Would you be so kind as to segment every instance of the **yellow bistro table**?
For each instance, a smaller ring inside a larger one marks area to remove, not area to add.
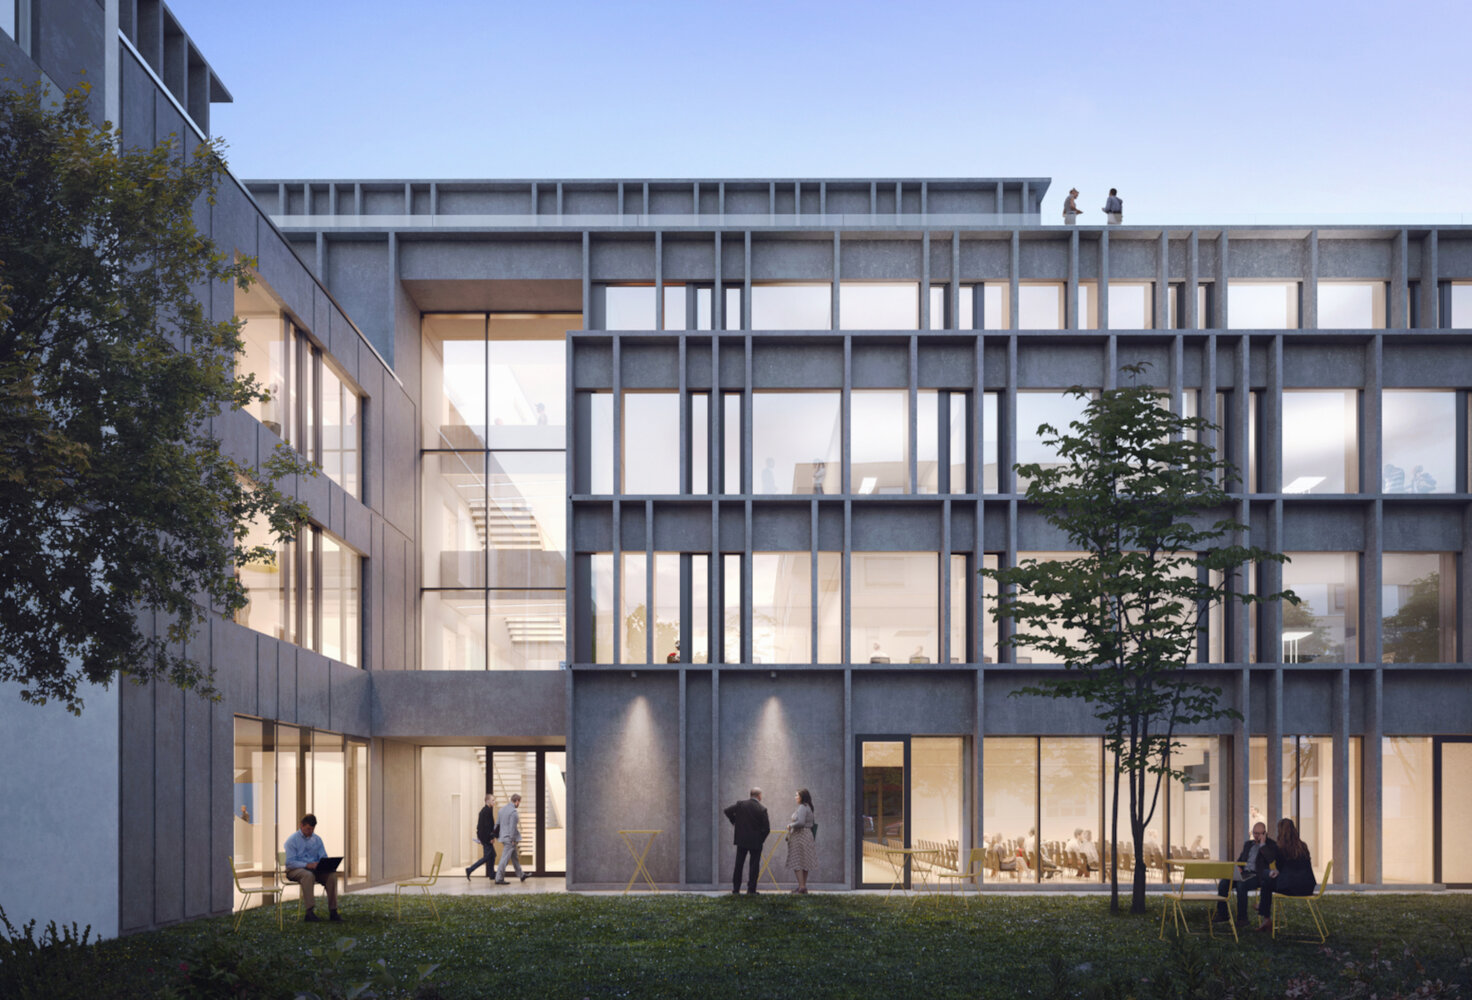
[[[663,830],[619,830],[619,834],[636,863],[636,867],[624,891],[626,895],[641,875],[650,888],[658,892],[658,887],[653,880],[645,864],[648,853],[654,841]]]
[[[761,881],[761,877],[765,875],[773,887],[780,890],[780,885],[770,871],[771,863],[776,851],[787,837],[788,830],[782,829],[769,832],[769,836],[775,834],[776,840],[771,843],[770,849],[764,848],[764,858],[761,870],[758,876],[758,885]]]
[[[911,864],[912,881],[910,887],[904,886],[904,863],[906,858],[915,861],[926,855],[933,856],[939,853],[935,848],[902,848],[883,846],[883,850],[894,869],[894,878],[886,894],[886,900],[897,888],[909,898],[914,887],[917,877],[921,888],[932,892],[928,876],[928,867]]]

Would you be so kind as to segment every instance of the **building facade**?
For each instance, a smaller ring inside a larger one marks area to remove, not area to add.
[[[822,828],[816,886],[889,885],[886,845],[924,846],[956,864],[980,847],[991,887],[1100,885],[1112,785],[1097,722],[1086,707],[1014,695],[1058,666],[1028,661],[1004,643],[976,570],[1068,551],[1025,498],[1013,465],[1053,460],[1036,429],[1078,414],[1070,387],[1112,388],[1123,365],[1144,362],[1177,411],[1214,420],[1218,451],[1243,471],[1231,495],[1253,543],[1290,554],[1288,565],[1254,567],[1240,583],[1261,594],[1291,587],[1303,604],[1212,615],[1193,666],[1242,718],[1186,734],[1144,848],[1153,879],[1171,856],[1229,856],[1253,820],[1292,816],[1337,884],[1472,884],[1466,849],[1472,794],[1457,776],[1472,760],[1472,673],[1462,639],[1472,518],[1468,430],[1472,412],[1472,230],[1460,226],[1058,226],[1041,211],[1048,179],[896,179],[431,181],[277,180],[228,184],[206,222],[215,241],[257,258],[260,283],[247,295],[216,294],[213,312],[245,319],[245,366],[282,391],[255,412],[221,419],[220,437],[246,459],[284,442],[318,460],[324,475],[298,485],[314,523],[272,563],[245,569],[252,609],[200,638],[226,696],[215,704],[153,687],[98,692],[74,733],[7,699],[8,760],[51,759],[87,781],[107,820],[85,849],[118,856],[116,892],[97,904],[122,932],[229,908],[234,892],[222,854],[262,871],[301,811],[316,811],[354,886],[475,860],[474,814],[484,793],[525,795],[528,866],[575,889],[624,885],[634,867],[620,830],[659,830],[647,855],[653,878],[670,887],[719,888],[735,856],[721,808],[758,784],[779,821],[797,787],[811,788]],[[29,14],[30,43],[4,51],[48,71],[85,50],[130,145],[207,132],[195,87],[224,94],[163,4],[73,2],[67,24],[100,24],[70,49],[47,56],[47,3]],[[49,823],[72,829],[97,812],[6,767],[7,800],[37,803],[0,821],[0,850],[18,850]]]

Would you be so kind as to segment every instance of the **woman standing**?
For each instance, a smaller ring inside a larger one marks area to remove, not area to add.
[[[1263,919],[1258,930],[1269,931],[1272,927],[1272,897],[1274,893],[1296,896],[1308,896],[1313,894],[1317,884],[1308,847],[1301,842],[1294,820],[1284,817],[1278,824],[1276,841],[1268,840],[1259,851],[1256,866],[1260,884],[1259,899],[1259,912]],[[1276,862],[1276,869],[1270,869],[1269,864]]]
[[[816,823],[811,794],[804,788],[797,791],[796,796],[797,807],[788,826],[788,847],[786,867],[795,873],[798,883],[794,893],[807,893],[807,880],[809,873],[816,869],[816,854],[815,837]]]

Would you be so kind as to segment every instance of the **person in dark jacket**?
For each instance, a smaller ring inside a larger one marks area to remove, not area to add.
[[[750,860],[748,884],[748,894],[758,894],[757,884],[760,868],[760,858],[770,827],[767,811],[760,801],[762,793],[760,788],[754,787],[750,791],[750,797],[725,808],[725,815],[734,825],[734,842],[737,848],[732,893],[739,893],[743,867],[749,855]]]
[[[1260,889],[1260,881],[1257,871],[1257,859],[1266,845],[1277,845],[1266,834],[1266,825],[1260,822],[1253,825],[1250,838],[1244,843],[1237,859],[1239,867],[1238,878],[1235,883],[1237,896],[1236,905],[1236,923],[1245,926],[1247,921],[1248,903],[1248,893],[1253,889]],[[1232,880],[1221,880],[1218,887],[1218,896],[1229,897],[1233,884]],[[1224,901],[1218,907],[1213,920],[1218,921],[1228,921],[1227,905]]]
[[[496,853],[494,842],[499,834],[496,824],[495,800],[493,795],[487,794],[484,799],[485,804],[478,814],[476,834],[483,851],[483,858],[466,868],[465,875],[468,881],[472,872],[483,865],[486,865],[486,877],[493,878],[496,860]]]
[[[1259,898],[1259,913],[1263,919],[1258,931],[1270,931],[1272,927],[1272,897],[1274,893],[1297,896],[1311,896],[1317,887],[1309,849],[1300,839],[1295,823],[1287,817],[1279,821],[1276,842],[1269,840],[1258,854],[1257,871],[1261,887]]]

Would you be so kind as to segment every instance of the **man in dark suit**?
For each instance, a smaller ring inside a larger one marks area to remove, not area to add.
[[[736,846],[736,860],[733,878],[733,894],[739,893],[743,866],[749,854],[750,862],[747,894],[758,894],[757,883],[760,870],[760,858],[766,838],[771,830],[767,811],[760,801],[762,793],[760,788],[753,787],[750,791],[750,797],[725,808],[725,815],[734,825],[734,842]]]
[[[1245,841],[1237,859],[1239,866],[1239,880],[1235,883],[1237,896],[1236,921],[1237,925],[1245,925],[1247,920],[1249,891],[1260,888],[1260,879],[1257,868],[1257,861],[1265,845],[1277,845],[1268,837],[1265,824],[1260,822],[1253,826],[1250,839]],[[1218,896],[1229,897],[1233,882],[1221,880],[1218,887]],[[1225,903],[1220,903],[1213,919],[1218,922],[1229,920]]]
[[[465,875],[468,881],[473,871],[482,866],[486,865],[486,877],[493,878],[496,861],[494,842],[497,836],[495,800],[493,795],[486,794],[485,803],[478,816],[476,836],[483,850],[483,857],[466,868]]]

